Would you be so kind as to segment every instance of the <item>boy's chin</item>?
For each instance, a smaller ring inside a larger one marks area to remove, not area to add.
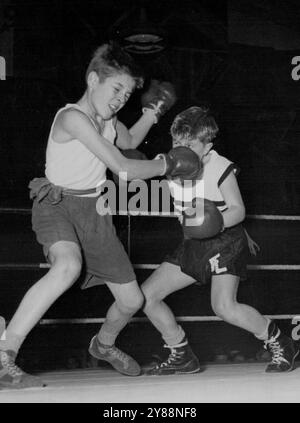
[[[108,111],[107,111],[103,113],[101,113],[101,117],[99,113],[99,117],[100,116],[102,120],[109,120],[113,118],[116,114],[116,113],[110,110]]]

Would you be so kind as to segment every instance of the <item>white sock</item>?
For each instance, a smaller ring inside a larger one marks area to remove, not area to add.
[[[8,331],[5,330],[2,334],[0,341],[0,348],[5,351],[11,350],[15,352],[17,354],[21,346],[25,339],[25,337],[12,333],[8,330]]]
[[[271,321],[269,318],[265,318],[267,319],[267,325],[265,330],[260,334],[255,334],[255,337],[260,340],[267,340],[269,336],[268,335],[268,331],[269,325]]]
[[[184,331],[180,325],[179,324],[175,332],[166,334],[163,334],[162,337],[168,346],[173,346],[181,343],[185,336],[185,332]]]

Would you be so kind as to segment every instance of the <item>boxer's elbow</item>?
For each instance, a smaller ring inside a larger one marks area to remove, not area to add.
[[[236,224],[240,223],[245,219],[246,213],[245,206],[242,204],[241,204],[234,206],[235,208],[236,220],[237,220]]]
[[[137,177],[136,173],[137,173],[134,169],[132,165],[132,161],[134,160],[130,160],[126,158],[123,158],[118,164],[117,173],[118,171],[119,177],[120,179],[124,181],[129,181],[134,179]]]
[[[245,218],[246,213],[244,205],[240,204],[236,205],[233,205],[229,206],[227,210],[225,211],[223,215],[225,226],[225,227],[229,227],[234,226],[242,222]]]

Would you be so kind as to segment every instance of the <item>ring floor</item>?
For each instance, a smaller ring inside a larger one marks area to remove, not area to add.
[[[268,374],[264,372],[265,363],[244,363],[242,364],[220,364],[210,365],[201,373],[190,375],[152,376],[127,377],[119,374],[113,370],[100,369],[75,370],[44,373],[40,375],[47,384],[46,388],[35,388],[20,390],[8,390],[4,389],[0,391],[0,403],[170,403],[174,404],[179,403],[300,403],[300,368],[284,374]]]

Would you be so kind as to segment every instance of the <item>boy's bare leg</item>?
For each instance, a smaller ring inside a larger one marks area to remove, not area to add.
[[[166,343],[165,347],[169,348],[171,352],[167,360],[164,361],[153,368],[147,371],[147,374],[154,375],[159,375],[179,373],[194,373],[200,371],[200,366],[197,358],[192,351],[187,341],[184,331],[181,326],[177,324],[175,316],[163,299],[173,292],[179,290],[192,284],[195,280],[189,276],[181,272],[179,266],[164,262],[158,269],[154,271],[146,281],[142,285],[142,290],[145,296],[146,302],[143,310],[152,323],[161,334],[163,339]]]
[[[43,382],[39,378],[29,375],[21,370],[15,363],[18,352],[23,342],[28,334],[58,297],[70,287],[76,280],[80,274],[81,266],[81,256],[79,248],[75,243],[63,241],[59,241],[52,246],[49,251],[49,259],[51,263],[51,267],[45,276],[44,276],[29,289],[22,300],[16,312],[10,322],[6,330],[2,331],[0,343],[0,386],[11,388],[21,388],[37,386],[44,386]]]
[[[109,362],[116,370],[123,374],[130,376],[137,376],[141,374],[141,369],[139,365],[132,357],[115,347],[115,341],[120,332],[127,324],[135,313],[142,307],[144,300],[143,295],[136,281],[133,281],[125,284],[119,284],[107,282],[107,285],[114,297],[115,301],[108,310],[105,320],[98,334],[92,338],[89,349],[90,354],[95,358]]]

